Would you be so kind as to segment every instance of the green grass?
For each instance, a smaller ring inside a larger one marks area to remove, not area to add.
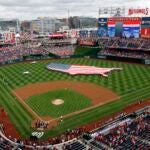
[[[111,103],[88,111],[75,116],[64,120],[64,122],[57,127],[50,131],[47,131],[44,136],[45,137],[57,135],[65,131],[69,128],[71,129],[80,125],[86,124],[90,122],[98,119],[106,115],[119,111],[126,105],[140,99],[144,99],[150,97],[150,67],[142,65],[133,64],[108,61],[100,60],[86,59],[80,58],[82,59],[59,59],[39,62],[36,64],[27,63],[17,64],[6,66],[0,67],[0,106],[3,106],[6,110],[11,120],[18,130],[23,137],[29,137],[33,131],[30,128],[30,126],[32,119],[30,115],[21,105],[16,98],[11,95],[10,92],[11,90],[31,83],[35,83],[49,81],[60,80],[88,82],[94,83],[98,85],[103,86],[110,89],[120,95],[120,99]],[[103,67],[119,67],[123,68],[123,71],[117,72],[112,72],[107,79],[98,75],[83,75],[71,76],[67,74],[53,71],[49,71],[44,67],[51,62],[55,62],[73,64],[89,65]],[[29,71],[32,73],[27,75],[23,75],[23,71]]]
[[[79,46],[75,51],[75,55],[82,56],[96,56],[97,54],[100,50],[100,48],[96,48],[95,46],[95,48],[91,47],[92,48],[86,47],[81,47]]]
[[[75,91],[73,91],[69,89],[60,89],[58,90],[52,91],[38,95],[31,96],[26,102],[38,115],[43,116],[50,116],[54,118],[57,118],[76,111],[81,110],[91,105],[91,100]],[[65,102],[62,104],[57,106],[53,104],[52,105],[52,101],[56,99],[61,99]]]

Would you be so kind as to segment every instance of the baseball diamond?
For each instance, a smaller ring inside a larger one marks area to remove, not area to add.
[[[81,91],[79,90],[78,91],[81,95],[77,93],[72,92],[81,99],[82,95],[88,96],[81,90],[86,91],[79,83],[90,84],[98,86],[103,87],[116,93],[120,97],[112,98],[117,100],[108,104],[91,109],[70,117],[67,117],[64,122],[51,130],[45,132],[44,137],[53,136],[64,132],[67,128],[71,128],[85,124],[95,120],[101,116],[101,117],[120,110],[126,105],[137,100],[147,98],[149,95],[149,87],[150,89],[149,80],[150,80],[149,76],[150,68],[141,65],[124,63],[110,61],[90,59],[79,58],[81,59],[65,59],[57,60],[39,61],[35,64],[29,63],[25,63],[17,64],[1,67],[1,92],[1,96],[5,99],[0,103],[6,107],[6,110],[9,106],[8,114],[23,137],[29,136],[32,131],[33,130],[29,128],[32,122],[32,115],[30,111],[26,111],[26,107],[19,102],[17,97],[10,93],[16,89],[15,93],[16,92],[23,100],[26,99],[32,99],[31,95],[37,95],[38,101],[33,99],[32,102],[28,100],[26,104],[30,106],[31,110],[35,110],[35,107],[39,105],[40,107],[40,97],[36,94],[42,93],[47,92],[52,91],[49,89],[53,89],[52,94],[52,99],[56,98],[60,98],[65,99],[65,97],[59,97],[59,90],[55,90],[59,87],[61,89],[67,87],[67,92],[70,88],[69,85],[65,87],[65,84],[70,83],[74,83],[80,87]],[[56,62],[65,63],[97,66],[104,67],[118,67],[124,69],[120,72],[114,72],[109,75],[108,78],[102,77],[97,76],[99,75],[81,75],[73,76],[66,74],[52,71],[48,71],[45,67],[49,62]],[[50,115],[46,111],[45,106],[41,106],[42,111],[36,107],[36,113],[39,117],[45,111],[46,115]],[[25,75],[21,73],[26,70],[28,70],[32,73]],[[92,89],[90,85],[87,92],[89,95],[93,88]],[[64,115],[63,113],[58,115],[55,114],[50,117],[52,117]],[[48,86],[48,82],[50,87],[45,90],[42,87]],[[100,95],[104,94],[104,88],[102,93],[94,91]],[[25,92],[21,92],[21,89],[27,88]],[[48,97],[49,104],[50,107],[50,97]],[[88,97],[88,99],[92,100],[92,97]],[[7,98],[3,97],[4,95],[7,95]],[[44,81],[46,85],[42,85]],[[18,94],[18,90],[20,90],[20,93]],[[11,107],[9,107],[13,104],[13,108]],[[97,96],[93,94],[91,96]],[[107,93],[106,96],[110,96]],[[109,97],[108,101],[111,100]],[[34,87],[39,87],[37,89]],[[79,110],[81,108],[74,110]],[[62,91],[65,93],[65,90]],[[57,95],[53,97],[53,95]],[[20,118],[19,120],[16,118]]]

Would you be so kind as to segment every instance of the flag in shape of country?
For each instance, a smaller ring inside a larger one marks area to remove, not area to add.
[[[102,75],[102,76],[106,77],[108,76],[107,72],[108,73],[114,70],[122,70],[122,68],[102,68],[93,66],[79,65],[61,64],[63,63],[51,63],[47,65],[47,69],[51,70],[58,71],[70,74],[71,75],[86,74],[97,74]]]

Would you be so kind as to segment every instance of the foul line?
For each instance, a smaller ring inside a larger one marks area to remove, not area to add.
[[[32,116],[36,119],[40,119],[38,120],[43,121],[41,117],[38,115],[36,115],[38,114],[34,112],[33,109],[30,108],[28,104],[26,104],[22,98],[14,91],[12,91],[13,94],[19,101],[27,110],[28,111],[29,111]]]

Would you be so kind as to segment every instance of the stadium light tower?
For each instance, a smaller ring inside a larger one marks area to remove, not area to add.
[[[70,21],[69,22],[70,14],[70,10],[69,9],[67,10],[68,14],[68,20],[67,18],[68,27],[69,29]]]
[[[43,18],[41,18],[41,32],[42,36],[44,31],[43,30],[44,27],[43,22]]]

